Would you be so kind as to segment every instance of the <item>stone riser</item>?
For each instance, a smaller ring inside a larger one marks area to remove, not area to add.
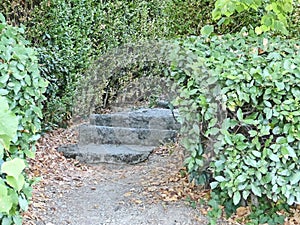
[[[136,164],[145,161],[149,155],[155,147],[153,146],[141,146],[129,145],[131,146],[123,145],[119,146],[115,145],[97,145],[91,144],[89,145],[70,145],[64,146],[59,148],[58,151],[63,152],[64,155],[69,158],[74,158],[84,163],[93,164],[105,163],[122,164],[126,163],[127,164]]]
[[[59,147],[59,151],[63,153],[66,157],[75,158],[84,163],[94,164],[101,163],[120,163],[135,164],[146,160],[154,148],[159,145],[175,141],[180,127],[171,111],[167,109],[155,109],[143,109],[127,112],[123,112],[103,115],[95,114],[90,116],[90,125],[81,125],[79,128],[79,145],[68,145]]]
[[[90,116],[90,124],[100,126],[116,127],[137,128],[147,129],[168,130],[179,130],[180,124],[176,122],[172,113],[171,110],[163,109],[152,109],[151,111],[147,110],[140,110],[131,112],[108,114],[94,114]]]
[[[114,144],[121,145],[119,144],[132,145],[157,146],[161,144],[171,142],[176,140],[177,131],[173,130],[167,130],[145,129],[134,128],[112,127],[103,126],[87,125],[82,125],[79,131],[80,135],[79,140],[80,145],[91,144]]]

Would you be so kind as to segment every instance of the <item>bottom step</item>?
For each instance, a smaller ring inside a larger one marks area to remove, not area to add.
[[[89,164],[109,163],[120,164],[136,164],[145,161],[149,156],[153,149],[157,147],[153,146],[128,145],[115,145],[109,144],[97,145],[93,144],[85,145],[80,145],[74,144],[76,145],[67,145],[59,147],[58,151],[63,153],[65,157],[74,158],[81,162]]]

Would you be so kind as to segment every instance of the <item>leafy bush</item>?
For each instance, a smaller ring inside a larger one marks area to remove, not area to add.
[[[163,10],[165,7],[165,1],[153,0],[147,1],[143,0],[125,1],[117,0],[119,1],[113,1],[109,0],[101,4],[96,4],[97,10],[95,14],[97,29],[94,29],[93,37],[95,47],[103,53],[116,47],[121,46],[127,43],[138,43],[147,40],[153,40],[162,38],[167,34],[165,18],[163,16]]]
[[[43,66],[41,75],[50,81],[50,85],[47,91],[48,102],[45,108],[45,119],[51,125],[62,124],[72,112],[75,90],[79,80],[84,74],[87,69],[100,55],[113,48],[124,43],[138,41],[148,38],[155,38],[161,35],[162,26],[158,26],[157,21],[160,15],[160,9],[161,1],[109,1],[101,2],[93,0],[72,0],[68,1],[58,0],[50,1],[44,0],[35,10],[32,14],[30,20],[26,24],[29,28],[28,36],[39,50],[40,58],[40,62]]]
[[[218,202],[230,211],[243,203],[263,208],[266,204],[268,209],[283,204],[293,205],[300,202],[300,158],[300,106],[299,102],[300,94],[299,82],[300,76],[299,66],[300,62],[299,44],[296,40],[262,36],[249,35],[245,32],[235,35],[215,36],[210,39],[198,38],[192,38],[179,44],[183,45],[184,51],[178,53],[183,61],[175,70],[174,77],[178,82],[181,94],[177,101],[180,107],[184,133],[189,134],[182,143],[190,152],[190,156],[187,160],[187,166],[192,178],[199,183],[209,182]]]
[[[288,24],[288,15],[293,12],[293,6],[294,0],[283,0],[279,1],[275,0],[255,1],[241,0],[242,1],[220,0],[216,0],[215,8],[212,13],[214,20],[218,20],[218,19],[222,18],[218,23],[222,23],[227,20],[231,20],[231,16],[236,13],[240,14],[240,13],[245,11],[254,10],[260,14],[260,17],[256,16],[257,18],[261,17],[261,26],[256,26],[254,31],[258,34],[271,30],[280,33],[287,34],[288,32],[287,28]],[[223,19],[222,16],[227,16]]]
[[[293,8],[293,11],[290,17],[289,19],[288,17],[288,23],[289,37],[293,37],[296,38],[300,36],[300,29],[299,25],[300,21],[300,2],[298,1],[299,2],[295,2],[295,4]]]
[[[198,35],[200,34],[200,29],[209,22],[211,22],[211,12],[214,7],[214,1],[204,0],[206,1],[189,0],[191,1],[175,0],[167,1],[163,10],[164,17],[166,18],[166,28],[168,32],[169,37],[179,36]]]
[[[245,26],[255,26],[260,21],[259,15],[256,11],[250,10],[246,12],[242,12],[238,15],[232,16],[232,20],[225,19],[218,21],[214,21],[212,13],[215,8],[216,1],[206,0],[201,1],[195,0],[183,1],[185,0],[174,0],[170,1],[167,1],[166,5],[163,11],[166,19],[166,28],[168,32],[168,37],[174,38],[175,36],[179,36],[184,37],[194,35],[201,35],[201,30],[205,25],[210,24],[215,26],[215,32],[219,34],[232,33],[237,32]]]
[[[11,25],[18,26],[22,23],[24,23],[29,17],[33,8],[41,2],[41,0],[20,1],[18,0],[2,0],[0,6],[0,12],[3,13],[6,18],[7,23]]]
[[[92,43],[89,37],[92,33],[93,19],[93,6],[90,1],[67,1],[55,0],[53,1],[44,1],[37,7],[31,15],[31,19],[26,24],[28,31],[27,35],[31,41],[38,50],[39,54],[39,59],[41,66],[41,76],[49,80],[50,84],[47,90],[46,96],[48,100],[45,106],[45,112],[44,119],[50,126],[54,126],[60,124],[66,120],[72,110],[72,99],[74,96],[74,91],[79,77],[89,66],[91,62],[92,47]]]
[[[61,0],[53,0],[11,1],[4,0],[0,8],[9,19],[9,23],[14,24],[25,23],[27,27],[27,37],[39,51],[39,57],[42,68],[42,76],[51,82],[46,93],[48,100],[44,108],[45,114],[44,119],[50,126],[61,125],[67,120],[72,113],[74,103],[73,98],[77,96],[74,92],[79,80],[85,73],[87,68],[91,66],[94,60],[111,49],[129,42],[138,42],[149,39],[172,38],[176,36],[198,35],[202,27],[208,23],[221,25],[216,28],[215,33],[237,32],[244,26],[250,27],[257,26],[261,16],[254,10],[247,11],[231,16],[231,20],[225,18],[219,22],[213,22],[211,13],[216,1],[202,1],[192,0],[188,1],[176,0],[162,1],[156,0],[146,1],[142,0],[126,1],[120,1],[72,0],[65,1]],[[292,24],[296,24],[300,16],[291,16]],[[299,15],[298,8],[294,7],[294,15]],[[298,34],[297,29],[291,29],[294,36]],[[135,70],[137,66],[133,66],[130,70]]]
[[[3,224],[21,224],[20,213],[27,209],[29,200],[31,196],[31,187],[33,180],[29,179],[23,171],[25,167],[26,157],[33,157],[35,150],[34,144],[39,137],[38,133],[41,129],[42,107],[42,102],[45,97],[41,94],[46,91],[47,82],[40,77],[35,50],[26,46],[29,44],[23,37],[24,33],[24,28],[18,28],[5,24],[5,18],[0,13],[0,66],[1,70],[0,83],[0,106],[1,104],[0,113],[0,164],[1,168],[0,185],[0,218]]]
[[[72,0],[66,1],[58,0],[50,1],[44,0],[33,12],[26,24],[29,29],[28,36],[39,50],[40,58],[40,63],[42,66],[42,76],[48,79],[50,83],[47,93],[48,100],[45,109],[45,120],[51,125],[62,124],[72,114],[74,103],[73,99],[76,98],[75,90],[78,84],[78,80],[83,77],[89,67],[93,64],[94,60],[99,58],[104,54],[116,47],[129,43],[139,43],[148,40],[156,40],[164,38],[170,38],[179,35],[199,34],[199,30],[206,21],[210,21],[211,16],[208,12],[212,9],[212,4],[207,1],[181,1],[177,0],[167,1],[152,0],[150,1],[139,0],[131,1],[104,1],[100,3],[94,0]],[[125,70],[135,73],[143,74],[142,68],[148,68],[148,65],[133,65]],[[113,89],[119,86],[116,78],[116,82],[110,82],[108,88]],[[153,64],[152,68],[155,74],[163,68]],[[130,78],[130,74],[122,76]]]
[[[243,28],[251,29],[255,28],[255,32],[258,34],[265,32],[277,34],[282,34],[291,37],[299,37],[299,17],[300,7],[299,9],[300,1],[287,0],[279,1],[275,0],[259,1],[251,1],[243,0],[239,1],[225,0],[216,0],[214,3],[214,8],[211,12],[212,19],[211,17],[210,25],[206,25],[202,34],[210,33],[213,26],[217,33],[222,34],[239,32]]]
[[[141,0],[127,1],[119,1],[74,0],[65,1],[61,0],[48,1],[42,0],[39,5],[37,1],[33,1],[25,23],[28,28],[27,36],[39,51],[40,64],[42,65],[42,76],[50,81],[46,96],[48,100],[45,107],[44,119],[50,126],[61,125],[67,120],[72,113],[74,104],[73,98],[76,98],[75,90],[79,80],[98,57],[118,46],[130,43],[173,37],[179,35],[183,36],[193,34],[198,34],[204,24],[211,21],[210,13],[213,8],[213,2],[207,1],[183,1],[179,0],[165,1],[154,0],[148,1]],[[134,65],[127,70],[135,71],[142,67]],[[233,30],[239,23],[240,19],[236,19],[237,22],[232,25]],[[111,87],[118,86],[118,83],[110,83]],[[221,27],[220,32],[228,29]]]

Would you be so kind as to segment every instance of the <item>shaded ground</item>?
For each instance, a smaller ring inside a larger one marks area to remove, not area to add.
[[[193,209],[184,202],[174,202],[177,198],[175,189],[172,190],[172,184],[168,187],[159,182],[162,176],[161,172],[166,173],[166,169],[160,167],[166,162],[166,158],[156,155],[147,162],[136,166],[119,166],[105,165],[95,167],[90,177],[85,177],[82,186],[78,182],[68,187],[47,187],[47,191],[50,195],[50,200],[46,209],[40,216],[40,221],[35,221],[35,224],[79,224],[84,225],[97,224],[137,224],[207,224],[206,219],[201,215],[197,209]],[[148,181],[149,176],[153,176],[153,179]],[[165,196],[165,201],[161,200]],[[172,195],[174,199],[171,201]]]
[[[31,162],[30,175],[41,176],[42,180],[34,188],[33,202],[29,210],[24,216],[24,225],[54,225],[58,224],[85,225],[98,225],[102,224],[123,225],[159,224],[163,225],[188,224],[209,224],[206,216],[208,208],[203,204],[209,196],[209,191],[200,189],[187,182],[185,171],[182,167],[183,157],[182,150],[176,146],[170,146],[157,149],[146,162],[136,165],[118,165],[104,164],[96,166],[90,166],[82,165],[74,160],[64,158],[55,148],[59,145],[69,143],[75,143],[77,139],[77,129],[59,130],[45,135],[39,143],[36,159]],[[221,220],[218,224],[241,224],[236,222]]]

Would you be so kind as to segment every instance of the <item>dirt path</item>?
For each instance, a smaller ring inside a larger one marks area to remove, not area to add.
[[[136,165],[116,165],[106,164],[95,166],[84,166],[73,160],[66,159],[54,150],[57,145],[68,142],[75,143],[76,135],[72,132],[63,131],[59,133],[46,135],[40,143],[36,159],[32,163],[31,174],[42,176],[42,181],[34,189],[33,203],[25,217],[24,225],[63,225],[67,224],[76,225],[102,225],[106,224],[117,225],[132,225],[151,224],[155,225],[192,224],[209,224],[206,215],[207,209],[202,205],[191,207],[192,201],[185,201],[189,199],[206,199],[208,191],[201,190],[189,183],[181,167],[183,158],[180,150],[175,147],[157,149],[146,162]],[[219,224],[230,224],[220,220]]]
[[[50,206],[43,216],[44,220],[36,223],[37,225],[50,223],[55,224],[78,224],[83,225],[118,224],[131,225],[150,224],[207,224],[206,218],[200,216],[199,212],[181,201],[176,203],[160,201],[148,195],[152,193],[143,193],[147,188],[146,179],[151,174],[155,174],[165,159],[163,159],[158,156],[153,156],[150,161],[138,166],[129,166],[121,167],[108,165],[95,167],[97,173],[93,179],[81,187],[75,188],[68,192],[62,195],[54,193],[51,202]]]

